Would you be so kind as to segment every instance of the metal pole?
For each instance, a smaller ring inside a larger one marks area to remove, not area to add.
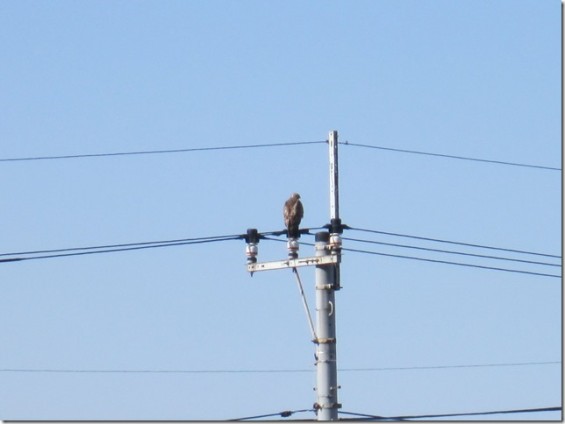
[[[315,340],[316,348],[317,400],[314,406],[317,411],[317,421],[337,420],[339,406],[337,392],[338,388],[337,381],[336,342],[335,313],[335,267],[317,265],[315,270],[316,284],[316,309],[317,327],[316,332],[317,336]],[[329,247],[330,236],[328,232],[320,232],[316,234],[315,256],[326,256],[331,254]]]
[[[338,163],[338,131],[329,131],[329,164],[330,168],[329,172],[330,180],[330,215],[332,226],[335,220],[339,220],[339,187],[338,180],[339,182]],[[332,233],[337,232],[332,228]]]
[[[343,231],[343,227],[339,215],[339,181],[338,158],[338,135],[337,131],[330,131],[328,140],[329,148],[329,168],[330,190],[330,249],[332,253],[338,255],[338,262],[335,266],[335,289],[338,290],[341,288],[340,273],[340,266],[339,266],[341,250],[341,235]]]

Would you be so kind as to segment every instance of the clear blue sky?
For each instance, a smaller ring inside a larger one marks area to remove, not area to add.
[[[468,1],[134,1],[93,2],[17,0],[0,3],[0,159],[326,140],[329,130],[338,130],[342,142],[561,168],[561,4],[558,0]],[[315,398],[314,349],[292,272],[246,273],[244,241],[225,242],[0,264],[0,419],[226,419],[311,408]],[[342,268],[342,290],[337,293],[339,396],[344,411],[391,416],[541,408],[561,405],[561,279],[345,251]],[[0,162],[2,192],[0,253],[239,234],[252,226],[264,232],[282,229],[282,203],[294,190],[303,196],[306,227],[320,227],[329,221],[327,146],[320,144],[264,148],[53,160]],[[341,217],[351,227],[551,254],[561,255],[561,171],[505,165],[340,145]],[[560,275],[557,267],[345,241],[344,248]],[[345,237],[558,264],[558,259],[347,230]],[[259,261],[285,258],[285,244],[263,240]],[[559,411],[484,417],[490,419],[561,419]],[[313,299],[313,269],[301,272],[311,306]],[[312,256],[312,247],[304,245],[300,255]],[[310,412],[292,418],[315,418]]]

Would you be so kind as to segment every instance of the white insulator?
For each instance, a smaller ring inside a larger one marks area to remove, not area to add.
[[[339,250],[341,249],[342,245],[342,240],[340,234],[336,233],[334,233],[330,235],[329,246],[330,250],[334,251]]]
[[[247,262],[250,263],[255,263],[257,259],[256,258],[258,254],[258,247],[256,243],[248,243],[246,247],[246,252]]]
[[[296,239],[289,239],[287,243],[287,248],[289,252],[289,257],[292,258],[296,258],[298,257],[299,243]]]

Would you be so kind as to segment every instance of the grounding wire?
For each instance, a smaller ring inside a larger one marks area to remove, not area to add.
[[[469,157],[452,155],[428,152],[411,150],[394,148],[379,146],[356,143],[347,142],[339,142],[339,144],[350,146],[374,149],[404,153],[414,154],[438,157],[453,159],[463,160],[504,165],[550,170],[555,171],[561,171],[561,168],[551,167],[547,166],[503,161],[478,158]]]
[[[27,161],[50,160],[72,159],[85,158],[121,156],[141,155],[164,154],[184,153],[205,151],[229,150],[274,147],[305,145],[327,143],[327,141],[322,141],[291,142],[281,143],[271,143],[229,146],[203,147],[193,148],[158,150],[134,151],[123,152],[105,153],[82,154],[70,155],[44,156],[23,157],[15,158],[0,158],[0,162],[16,162]]]

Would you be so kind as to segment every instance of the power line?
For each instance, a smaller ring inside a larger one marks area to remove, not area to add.
[[[279,416],[283,418],[286,418],[292,416],[292,415],[297,413],[312,412],[316,412],[316,410],[314,409],[303,409],[299,410],[290,410],[269,414],[259,415],[241,418],[227,420],[230,421],[244,421],[258,419],[274,417]]]
[[[27,260],[55,258],[102,253],[110,253],[163,247],[178,246],[233,240],[245,239],[246,234],[234,234],[230,235],[225,235],[190,238],[175,239],[155,241],[136,242],[116,244],[111,244],[91,246],[41,250],[0,253],[0,263],[15,262]],[[261,234],[261,238],[268,234],[275,235],[281,235],[286,234],[286,230],[265,232]],[[300,230],[301,234],[306,234],[311,230],[322,229],[323,227],[307,228]],[[2,259],[9,256],[11,258]]]
[[[339,411],[339,415],[346,415],[355,416],[354,420],[373,421],[394,421],[415,419],[438,418],[444,418],[462,416],[495,415],[502,415],[523,413],[557,412],[562,411],[562,407],[545,407],[543,408],[515,409],[511,410],[506,410],[488,411],[441,414],[412,415],[392,416],[384,416],[344,411]],[[252,416],[228,420],[229,421],[243,421],[267,418],[279,416],[283,418],[289,417],[296,413],[313,412],[317,411],[314,409],[300,409],[302,410],[284,411],[275,413]],[[340,420],[343,421],[342,417]]]
[[[206,369],[202,370],[192,369],[66,369],[44,368],[5,368],[0,370],[1,373],[40,373],[63,374],[276,374],[311,373],[315,370],[302,368],[288,369]],[[557,365],[562,363],[559,361],[551,361],[541,362],[536,362],[472,364],[440,365],[424,366],[388,367],[346,368],[340,368],[339,372],[371,372],[394,371],[410,371],[448,369],[483,368],[515,367]]]
[[[269,231],[259,233],[259,237],[262,238],[269,239],[265,236],[273,235],[271,236],[280,236],[287,235],[288,231],[287,229],[283,229],[285,230]],[[313,235],[311,231],[328,229],[326,225],[321,227],[315,227],[303,228],[299,229],[299,233],[302,235]]]
[[[203,151],[230,150],[273,147],[280,147],[315,144],[327,144],[327,140],[319,140],[318,141],[269,143],[227,146],[223,146],[192,148],[176,149],[151,150],[100,153],[65,155],[36,156],[9,158],[0,158],[0,162],[20,162],[24,161],[57,160],[87,158],[141,155],[185,153]],[[398,152],[456,159],[507,165],[552,170],[561,171],[560,168],[538,165],[493,160],[427,152],[379,146],[347,142],[339,142],[339,144],[358,147]]]
[[[204,151],[230,150],[273,147],[281,147],[327,143],[327,141],[309,141],[305,142],[268,143],[261,144],[226,146],[191,148],[179,149],[157,150],[135,151],[103,153],[67,155],[45,156],[39,156],[12,158],[0,158],[0,162],[15,162],[28,161],[51,160],[76,159],[81,158],[107,157],[118,156],[144,155],[161,154],[169,154],[184,153]]]
[[[435,242],[459,245],[487,249],[532,255],[555,258],[561,259],[562,256],[536,252],[506,248],[485,245],[467,243],[465,242],[453,241],[442,239],[432,238],[412,235],[368,229],[345,226],[345,228],[349,230],[365,232],[393,236],[402,237]]]
[[[56,253],[75,251],[91,250],[115,248],[149,245],[172,244],[190,242],[213,240],[220,239],[233,238],[235,239],[244,237],[241,235],[222,235],[218,236],[211,236],[192,238],[188,238],[164,240],[155,241],[135,242],[116,244],[99,245],[95,246],[77,247],[44,250],[26,251],[6,253],[1,253],[0,257],[6,256],[27,255],[37,254]]]
[[[340,142],[339,144],[351,146],[397,152],[430,156],[454,159],[488,163],[503,165],[541,169],[556,171],[561,171],[561,168],[530,164],[512,162],[477,158],[444,154],[428,152],[394,148],[379,146],[356,143],[352,143],[345,141],[347,142]]]
[[[369,240],[345,237],[342,237],[343,240],[353,241],[363,243],[374,244],[397,247],[421,250],[442,253],[452,254],[498,260],[512,261],[524,263],[557,267],[561,267],[561,265],[552,263],[533,261],[520,259],[486,255],[474,254],[465,252],[453,251],[415,246],[401,244],[391,243]]]
[[[532,362],[510,363],[499,363],[477,364],[442,365],[424,366],[393,367],[363,368],[349,368],[341,369],[342,372],[367,372],[390,371],[422,370],[454,369],[477,368],[509,367],[537,366],[546,365],[558,365],[562,363],[559,361],[548,361],[546,362]]]
[[[0,259],[0,263],[4,263],[17,262],[29,260],[48,259],[66,257],[79,256],[106,253],[111,253],[166,247],[191,245],[241,239],[244,236],[227,236],[223,237],[219,237],[203,239],[195,239],[190,241],[186,241],[163,243],[153,243],[149,242],[143,243],[129,247],[113,248],[108,248],[97,250],[91,250],[98,248],[94,247],[89,247],[69,249],[61,249],[57,251],[81,250],[85,250],[84,251],[69,253],[60,253],[43,255],[12,257],[13,258]],[[7,254],[2,254],[0,256],[4,256]]]
[[[390,254],[381,252],[370,251],[359,249],[348,248],[342,247],[341,251],[346,251],[390,257],[423,261],[428,262],[453,265],[460,266],[492,270],[510,272],[533,275],[558,278],[562,278],[560,275],[550,274],[528,271],[519,270],[487,266],[472,264],[456,262],[425,258],[410,256]],[[270,240],[280,242],[284,242],[284,240],[268,237],[262,237],[266,240]],[[314,243],[300,242],[301,245],[314,246]]]
[[[436,263],[446,264],[459,266],[476,268],[485,269],[508,272],[540,276],[557,278],[561,278],[561,275],[550,274],[528,271],[503,268],[480,265],[456,262],[425,258],[409,256],[390,254],[379,252],[370,251],[358,249],[346,248],[342,248],[343,251],[349,251],[359,253],[369,254],[390,257],[415,260]]]
[[[383,416],[359,413],[343,411],[340,411],[340,414],[356,416],[361,417],[365,420],[375,421],[388,420],[394,421],[403,420],[415,419],[438,418],[443,418],[461,416],[495,415],[500,414],[532,413],[561,411],[562,407],[553,407],[537,408],[525,409],[503,410],[492,411],[474,412],[439,414],[413,415],[393,416]]]
[[[544,253],[500,247],[456,241],[435,238],[425,237],[412,235],[364,228],[352,227],[348,225],[344,225],[343,228],[347,230],[357,231],[383,235],[407,238],[442,243],[458,245],[469,247],[479,248],[523,254],[561,259],[561,255],[556,255]],[[277,236],[286,235],[286,230],[279,231],[276,231],[261,233],[261,235],[272,235]],[[301,234],[311,235],[309,231],[328,228],[328,226],[323,227],[317,227],[301,230]],[[386,243],[377,243],[381,245]]]
[[[0,373],[24,373],[71,374],[275,374],[298,373],[310,373],[314,370],[306,369],[215,369],[201,370],[179,369],[89,369],[47,369],[49,368],[37,369],[7,368],[5,369],[0,369]]]
[[[210,236],[204,237],[176,239],[169,240],[138,242],[79,247],[25,251],[5,253],[0,253],[0,263],[16,262],[28,260],[56,258],[94,254],[101,253],[111,253],[165,247],[190,245],[223,241],[245,239],[246,234],[234,234],[230,235]],[[278,235],[286,234],[286,230],[265,232],[261,234],[261,238],[268,239],[263,236],[267,234]],[[307,228],[300,230],[301,234],[307,234],[310,230],[322,229],[323,227]]]
[[[226,235],[222,236],[215,236],[144,242],[116,244],[69,248],[6,253],[0,254],[0,263],[7,263],[24,261],[88,255],[102,253],[111,253],[156,248],[199,244],[233,240],[244,239],[246,235]],[[346,251],[408,259],[478,268],[560,278],[558,275],[478,265],[424,258],[391,254],[350,248],[342,248]],[[390,233],[374,230],[355,228],[346,226],[345,229],[374,233],[392,235],[458,244],[471,245],[467,243],[456,242]],[[442,251],[438,249],[432,249],[403,245],[395,245],[399,246],[445,253],[463,254],[471,256],[486,257],[486,255],[467,254],[462,252]],[[285,234],[286,230],[261,233],[260,238],[267,240],[275,240],[281,242],[282,240],[269,237],[265,234],[279,236]],[[496,248],[489,246],[472,245],[478,247],[549,256],[555,256],[531,252],[519,251],[511,249]],[[301,230],[302,234],[310,235],[311,230],[319,229],[323,227],[314,227]],[[388,243],[366,240],[364,242],[386,245]],[[518,261],[536,263],[533,261],[516,260]],[[314,244],[300,242],[304,245],[312,245]],[[491,259],[502,259],[497,257],[487,257]],[[361,239],[350,239],[354,241],[361,241]],[[537,263],[556,266],[558,265],[541,263]],[[505,260],[514,260],[509,258]]]

